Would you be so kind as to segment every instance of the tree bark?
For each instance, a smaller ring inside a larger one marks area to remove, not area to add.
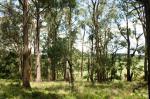
[[[36,81],[39,82],[41,81],[41,71],[40,58],[40,50],[39,46],[40,38],[40,21],[39,23],[40,19],[40,13],[38,3],[38,1],[36,5],[35,3],[36,7],[36,22],[37,20],[36,26],[37,24],[36,29],[36,35],[35,44],[35,48],[36,62]]]
[[[127,42],[128,46],[127,53],[127,81],[131,81],[132,80],[131,73],[131,61],[130,48],[130,42],[129,37],[126,38],[128,38]]]
[[[147,44],[146,38],[145,36],[145,51],[144,64],[144,80],[147,81],[148,80],[148,76],[147,78],[148,75],[147,66],[147,46],[146,42]]]
[[[74,89],[74,82],[73,69],[72,58],[73,44],[73,36],[71,35],[72,31],[72,12],[73,10],[70,6],[69,9],[69,14],[68,18],[69,16],[68,23],[68,29],[69,37],[68,41],[69,45],[68,43],[68,49],[69,53],[67,57],[67,60],[69,65],[70,79],[71,85],[71,89]]]
[[[66,62],[64,70],[64,79],[65,81],[69,81],[70,76],[69,73],[69,66],[68,61],[64,61]]]
[[[94,77],[93,79],[94,71],[94,59],[93,61],[94,55],[94,51],[93,50],[94,46],[93,41],[94,43],[93,38],[94,40],[93,36],[91,41],[92,43],[91,53],[91,57],[90,68],[90,79],[93,85],[94,83]]]
[[[23,72],[22,70],[23,74],[23,87],[28,88],[32,87],[30,85],[30,72],[31,68],[30,63],[30,59],[31,55],[30,57],[31,51],[28,46],[29,45],[29,41],[28,37],[29,33],[28,20],[28,15],[29,17],[28,12],[28,0],[23,0]]]
[[[126,30],[127,40],[126,38],[127,42],[127,68],[126,66],[127,70],[127,81],[132,81],[131,70],[131,61],[130,48],[130,36],[129,38],[130,34],[129,31],[130,33],[129,28],[128,15],[128,14],[126,16]],[[127,13],[128,13],[128,4],[126,4],[127,6]]]
[[[147,57],[148,61],[147,59],[148,63],[148,91],[149,99],[150,99],[150,1],[148,0],[144,0],[145,13],[146,19],[146,28],[147,38],[146,36],[147,44]]]
[[[68,60],[70,74],[70,82],[72,86],[72,89],[74,89],[74,80],[73,71],[73,67],[72,60],[71,62],[68,58],[67,62]]]

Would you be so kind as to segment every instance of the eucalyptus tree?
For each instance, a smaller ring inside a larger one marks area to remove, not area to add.
[[[147,63],[145,64],[148,64],[148,87],[149,99],[150,97],[150,1],[148,0],[131,0],[131,2],[137,2],[142,5],[144,6],[145,21],[146,33],[146,45],[147,59]]]
[[[136,0],[136,1],[144,6],[144,10],[146,23],[146,32],[147,36],[146,34],[146,39],[147,49],[146,47],[147,55],[148,69],[148,89],[149,99],[150,99],[150,1],[148,0]],[[133,1],[134,3],[134,0]]]
[[[121,13],[118,13],[120,17],[121,15],[120,19],[121,17],[125,20],[123,22],[127,23],[126,24],[125,26],[127,27],[121,27],[121,26],[117,21],[118,30],[119,28],[120,33],[125,40],[127,44],[127,62],[126,66],[127,72],[127,81],[131,81],[132,80],[133,72],[131,72],[132,70],[131,71],[132,67],[132,59],[135,55],[136,52],[140,52],[139,49],[144,45],[140,44],[139,45],[139,41],[141,37],[144,34],[142,33],[137,32],[137,28],[136,27],[138,23],[139,19],[141,22],[144,29],[145,26],[143,16],[142,14],[141,16],[138,10],[137,13],[134,11],[132,10],[136,9],[136,8],[135,4],[133,9],[133,4],[131,5],[130,6],[129,1],[120,1],[119,5],[121,9],[121,11],[120,12],[122,11],[122,16]],[[131,37],[132,39],[134,38],[136,42],[136,45],[134,49],[131,45],[132,40],[131,42]],[[131,29],[130,25],[129,27],[130,22],[133,26],[133,29]]]
[[[131,11],[129,12],[133,14],[135,18],[139,18],[138,19],[141,23],[142,26],[145,39],[145,50],[144,65],[144,80],[147,81],[147,75],[148,77],[147,70],[147,53],[146,48],[147,50],[147,46],[146,42],[147,44],[146,37],[146,24],[145,15],[144,8],[143,4],[135,1],[133,2],[129,2],[129,5],[130,3],[132,7],[133,7]]]
[[[36,60],[35,58],[36,61],[35,62],[36,80],[37,82],[41,81],[41,70],[40,57],[41,59],[40,54],[40,36],[41,22],[41,14],[43,11],[43,9],[45,9],[44,7],[41,12],[42,5],[42,3],[37,0],[32,0],[34,6],[32,7],[35,7],[35,15],[32,16],[35,16],[36,22],[36,28],[35,39],[34,43],[35,42],[34,48],[35,46],[34,51],[35,49],[35,54]]]
[[[47,24],[48,35],[47,40],[47,44],[48,46],[47,45],[48,48],[54,45],[55,45],[56,41],[57,42],[59,35],[58,35],[60,24],[62,18],[63,12],[63,7],[60,6],[59,2],[55,1],[57,2],[52,2],[54,3],[53,5],[49,5],[49,6],[46,10],[45,17]],[[52,79],[50,80],[56,80],[56,66],[55,64],[51,64],[51,68],[49,69],[48,67],[48,72],[49,74],[51,69],[51,77],[48,77]],[[50,61],[51,59],[50,57],[52,56],[48,56],[49,58]],[[51,61],[51,63],[55,63],[53,62]]]
[[[146,25],[147,39],[146,37],[147,41],[147,47],[148,61],[148,84],[149,96],[150,99],[150,1],[149,0],[145,0],[144,4],[145,10],[145,12],[146,16],[145,14],[146,18]]]
[[[92,37],[93,37],[95,52],[96,60],[94,69],[95,68],[96,68],[95,70],[98,82],[104,81],[107,80],[108,76],[108,73],[107,68],[109,68],[109,62],[105,60],[109,60],[108,53],[108,44],[111,40],[112,38],[112,34],[110,30],[110,25],[112,21],[112,19],[114,15],[114,4],[113,6],[114,1],[108,2],[110,1],[105,0],[99,1],[101,0],[92,0],[90,1],[91,5],[89,5],[89,10],[91,15],[92,25],[91,27],[93,35]],[[107,9],[107,13],[106,11]]]
[[[4,31],[7,33],[11,33],[11,35],[8,34],[8,41],[9,39],[11,43],[15,43],[13,44],[15,45],[11,46],[12,48],[16,47],[17,51],[16,49],[17,54],[19,54],[20,62],[19,66],[20,64],[22,75],[23,87],[28,88],[30,88],[30,78],[31,66],[31,62],[30,57],[31,51],[29,47],[29,33],[30,21],[28,5],[28,0],[19,0],[19,6],[16,2],[18,1],[9,1],[9,4],[7,1],[6,12],[4,14],[4,18],[8,19],[7,23],[6,20],[2,26],[6,26],[6,24],[8,28],[7,29],[3,27],[4,30],[1,31],[5,32]],[[22,37],[24,39],[19,39]],[[21,30],[23,30],[23,34],[22,32]],[[22,14],[23,12],[23,16]],[[22,43],[23,41],[23,45]],[[15,5],[12,5],[13,4]]]
[[[147,55],[148,59],[148,85],[149,99],[150,97],[150,1],[148,0],[136,0],[140,2],[144,5],[145,16],[146,20],[146,31],[147,35],[146,39],[147,43],[147,51],[148,57]]]
[[[127,71],[127,81],[131,81],[132,80],[132,76],[133,74],[131,72],[131,57],[130,53],[131,43],[130,38],[131,30],[129,28],[129,6],[127,2],[126,1],[122,1],[120,4],[123,9],[125,17],[126,26],[125,31],[125,35],[122,31],[120,32],[122,36],[123,36],[127,43],[127,63],[126,67]],[[119,24],[118,27],[119,29]]]
[[[19,0],[19,2],[21,5],[23,9],[23,60],[22,69],[22,73],[23,87],[28,88],[32,87],[30,85],[31,66],[31,59],[30,61],[31,57],[31,49],[29,47],[29,1],[27,0]]]
[[[67,8],[66,9],[65,19],[66,21],[66,26],[68,41],[67,47],[68,49],[68,54],[66,56],[66,66],[67,64],[70,65],[66,67],[69,67],[70,81],[70,82],[72,86],[72,88],[74,87],[74,83],[73,68],[72,56],[73,54],[73,45],[75,41],[76,37],[77,30],[76,27],[73,27],[75,20],[76,22],[76,17],[73,21],[73,12],[74,14],[76,10],[75,9],[77,3],[76,0],[69,0],[67,6],[69,7]]]
[[[81,64],[80,68],[81,78],[83,77],[83,73],[84,69],[83,71],[84,66],[83,68],[84,64],[83,66],[84,62],[84,53],[85,39],[85,35],[87,35],[87,25],[89,20],[87,8],[85,5],[86,2],[84,0],[80,0],[80,3],[77,5],[80,7],[76,8],[80,10],[78,12],[78,16],[81,16],[79,17],[78,18],[78,23],[81,35],[82,35],[81,39],[82,47],[82,52],[81,50],[82,54],[81,59]]]
[[[63,17],[65,16],[67,19],[67,28],[65,32],[68,31],[69,35],[68,35],[69,36],[68,39],[69,39],[68,41],[69,46],[68,46],[70,49],[69,45],[70,46],[74,46],[73,45],[74,38],[72,37],[70,35],[74,35],[76,33],[70,28],[72,27],[71,23],[72,25],[71,21],[73,8],[75,4],[75,0],[68,0],[70,1],[64,0],[60,0],[56,1],[54,0],[50,1],[46,0],[45,1],[41,1],[44,5],[48,5],[47,9],[45,13],[45,17],[47,24],[48,35],[47,42],[48,47],[46,48],[48,48],[54,45],[57,41],[59,37],[59,32],[63,32],[59,30],[60,28],[61,22]],[[51,64],[51,69],[50,67],[51,73],[51,80],[55,80],[56,78],[56,71],[57,71],[55,67],[57,67],[53,64]],[[72,66],[72,62],[69,61],[71,60],[67,57],[66,57],[66,61],[68,61],[68,63]],[[55,63],[53,62],[52,62],[51,57],[52,56],[48,56],[49,58],[49,62],[52,63]],[[71,49],[69,53],[68,51],[66,56],[68,56],[69,56],[71,52]],[[69,71],[72,71],[72,68],[73,67],[71,67]],[[65,23],[61,24],[64,25],[64,24]],[[73,78],[73,76],[70,77]],[[70,39],[72,38],[72,40]],[[71,73],[70,75],[72,75]],[[49,69],[48,70],[49,72]]]

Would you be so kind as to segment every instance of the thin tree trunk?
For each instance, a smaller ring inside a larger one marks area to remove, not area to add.
[[[145,49],[144,53],[145,51],[144,62],[144,80],[147,81],[148,79],[148,75],[147,71],[148,73],[147,68],[147,37],[146,39],[147,36],[145,24],[142,24],[143,32],[144,32],[145,42]]]
[[[30,85],[30,69],[31,71],[30,67],[31,69],[30,64],[30,59],[31,55],[30,57],[31,51],[28,47],[29,43],[28,37],[29,33],[28,29],[29,31],[28,22],[28,0],[23,0],[23,48],[24,46],[23,51],[23,87],[28,88],[32,87]]]
[[[84,28],[84,32],[82,40],[82,53],[81,66],[81,79],[83,76],[83,55],[84,47],[83,49],[84,42],[85,30],[85,25]]]
[[[129,27],[128,19],[128,15],[126,15],[126,26],[127,24],[126,28],[127,34],[126,32],[127,38],[127,81],[131,81],[132,80],[131,73],[131,61],[130,48],[130,36],[129,38],[130,34],[129,31],[130,33],[129,29],[128,25]],[[128,3],[127,5],[127,13],[128,11]]]
[[[127,57],[127,81],[131,81],[132,80],[131,75],[131,62],[130,49],[130,43],[128,42]]]
[[[36,4],[36,22],[37,20],[36,26],[37,24],[36,29],[36,37],[35,41],[36,39],[35,44],[35,46],[36,50],[35,48],[36,62],[36,81],[39,82],[41,81],[41,71],[40,58],[40,50],[39,46],[40,38],[40,21],[39,23],[40,19],[40,16],[38,4]],[[38,2],[37,1],[37,3],[38,3]]]
[[[69,14],[68,27],[69,39],[68,43],[69,42],[68,46],[70,47],[68,47],[69,53],[67,60],[69,65],[70,76],[71,84],[72,85],[71,88],[73,91],[74,87],[74,82],[73,69],[72,58],[73,44],[73,38],[71,34],[72,32],[72,9],[70,6],[69,10]]]
[[[144,64],[144,80],[147,81],[148,79],[147,75],[148,77],[148,73],[146,72],[148,72],[147,69],[147,49],[146,51],[147,47],[147,43],[146,45],[147,42],[145,37],[145,51]]]
[[[69,59],[68,61],[70,74],[70,80],[72,87],[73,90],[74,88],[74,82],[73,69],[73,65],[71,61]]]

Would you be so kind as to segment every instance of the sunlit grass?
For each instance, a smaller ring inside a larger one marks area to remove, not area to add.
[[[69,83],[63,81],[49,82],[38,82],[40,83],[35,82],[31,82],[31,85],[32,89],[30,90],[23,89],[18,83],[12,80],[2,80],[1,78],[0,83],[0,99],[147,99],[147,92],[146,87],[140,89],[133,92],[133,88],[137,83],[138,82],[134,82],[116,81],[103,83],[99,84],[97,83],[94,85],[93,86],[90,82],[82,81],[76,81],[75,84],[74,90],[71,90],[70,85]]]

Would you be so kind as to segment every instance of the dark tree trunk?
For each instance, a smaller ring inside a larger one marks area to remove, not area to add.
[[[128,16],[127,14],[126,17],[126,30],[127,40],[126,38],[127,42],[127,68],[126,66],[127,70],[127,81],[132,81],[131,70],[131,61],[130,48],[130,35],[129,31],[130,33],[129,29]],[[127,9],[128,9],[128,3],[127,5]],[[128,12],[129,11],[127,11],[127,12]]]
[[[147,65],[147,43],[146,45],[147,42],[145,37],[145,51],[144,64],[144,80],[147,81],[148,80],[148,76]]]
[[[28,29],[29,31],[28,22],[28,0],[23,0],[23,48],[24,46],[23,51],[23,72],[22,70],[23,74],[23,87],[28,88],[32,87],[30,85],[30,72],[31,68],[30,63],[30,59],[31,55],[30,57],[31,51],[28,46],[29,44],[29,40],[28,37],[29,33]]]
[[[37,24],[36,29],[36,34],[35,45],[35,49],[36,63],[36,81],[39,82],[41,81],[41,72],[40,59],[40,51],[39,47],[40,37],[40,21],[39,23],[40,19],[40,13],[38,3],[37,5],[38,1],[35,5],[36,5],[36,22],[37,20],[36,26]]]
[[[72,85],[72,89],[74,89],[74,81],[73,70],[73,66],[72,61],[68,60],[69,67],[70,75],[70,81]]]
[[[52,64],[51,69],[51,80],[54,81],[56,80],[56,69],[54,64]]]
[[[90,79],[93,84],[94,84],[94,78],[93,80],[94,70],[94,62],[93,58],[94,56],[93,47],[94,49],[93,44],[93,36],[92,38],[92,45],[91,52],[91,56],[90,69]]]
[[[128,45],[127,54],[127,81],[132,81],[131,72],[131,62],[130,49],[130,41],[128,41]]]
[[[147,57],[148,61],[147,59],[148,63],[148,89],[149,99],[150,99],[150,1],[148,0],[144,0],[145,13],[146,19],[146,29],[147,37],[146,35],[147,44],[146,42],[147,46]]]

